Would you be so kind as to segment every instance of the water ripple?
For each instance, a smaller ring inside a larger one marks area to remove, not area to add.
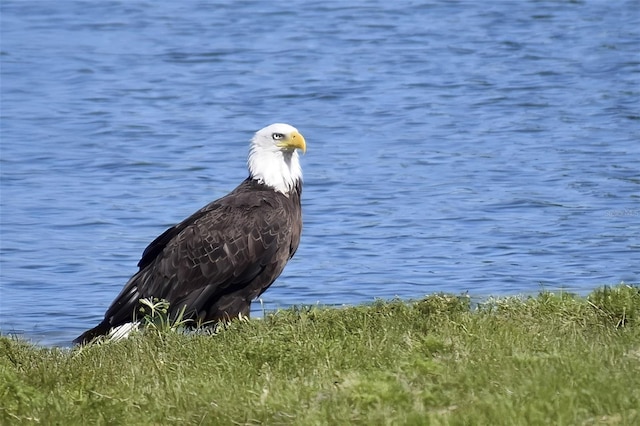
[[[561,288],[584,293],[599,285],[639,281],[640,187],[639,60],[640,25],[635,2],[520,2],[518,6],[462,2],[374,2],[348,4],[332,0],[318,4],[295,0],[287,6],[257,1],[216,4],[156,2],[152,9],[143,3],[98,2],[75,7],[52,2],[3,1],[2,30],[1,192],[0,331],[21,333],[44,344],[66,344],[82,330],[94,324],[131,274],[145,245],[166,228],[232,188],[245,177],[247,141],[253,131],[270,122],[287,120],[302,130],[310,145],[305,157],[304,228],[302,246],[278,282],[262,297],[266,310],[306,303],[337,305],[371,302],[374,298],[417,298],[434,291],[469,292],[477,297]]]

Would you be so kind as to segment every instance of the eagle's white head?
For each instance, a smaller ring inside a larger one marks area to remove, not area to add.
[[[297,183],[302,181],[302,172],[297,149],[306,152],[306,142],[303,136],[291,125],[280,123],[274,123],[256,132],[252,140],[248,160],[248,166],[250,177],[287,195],[295,188]]]

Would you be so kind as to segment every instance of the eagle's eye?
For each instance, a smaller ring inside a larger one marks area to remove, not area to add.
[[[273,133],[272,136],[273,139],[276,140],[280,140],[285,138],[285,135],[281,133]]]

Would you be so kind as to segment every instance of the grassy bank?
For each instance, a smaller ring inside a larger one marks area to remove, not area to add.
[[[622,285],[595,291],[587,298],[545,293],[533,298],[500,298],[472,307],[467,297],[435,295],[411,304],[395,301],[342,309],[314,308],[291,309],[271,314],[261,321],[237,321],[215,336],[149,331],[126,340],[70,350],[40,348],[6,337],[0,338],[0,424],[485,424],[640,424],[640,287]]]

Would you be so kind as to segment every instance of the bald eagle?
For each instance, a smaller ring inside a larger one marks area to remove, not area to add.
[[[132,276],[107,310],[101,323],[77,337],[73,342],[83,344],[101,335],[112,334],[119,329],[129,329],[135,325],[141,299],[158,298],[169,302],[169,318],[176,318],[182,311],[184,319],[200,322],[226,321],[237,316],[249,316],[251,301],[257,298],[275,281],[298,248],[302,228],[301,207],[302,173],[297,150],[306,151],[306,141],[297,129],[287,124],[275,123],[260,130],[252,137],[248,159],[249,176],[229,194],[205,206],[181,222],[162,233],[145,249],[138,264],[139,271]]]

